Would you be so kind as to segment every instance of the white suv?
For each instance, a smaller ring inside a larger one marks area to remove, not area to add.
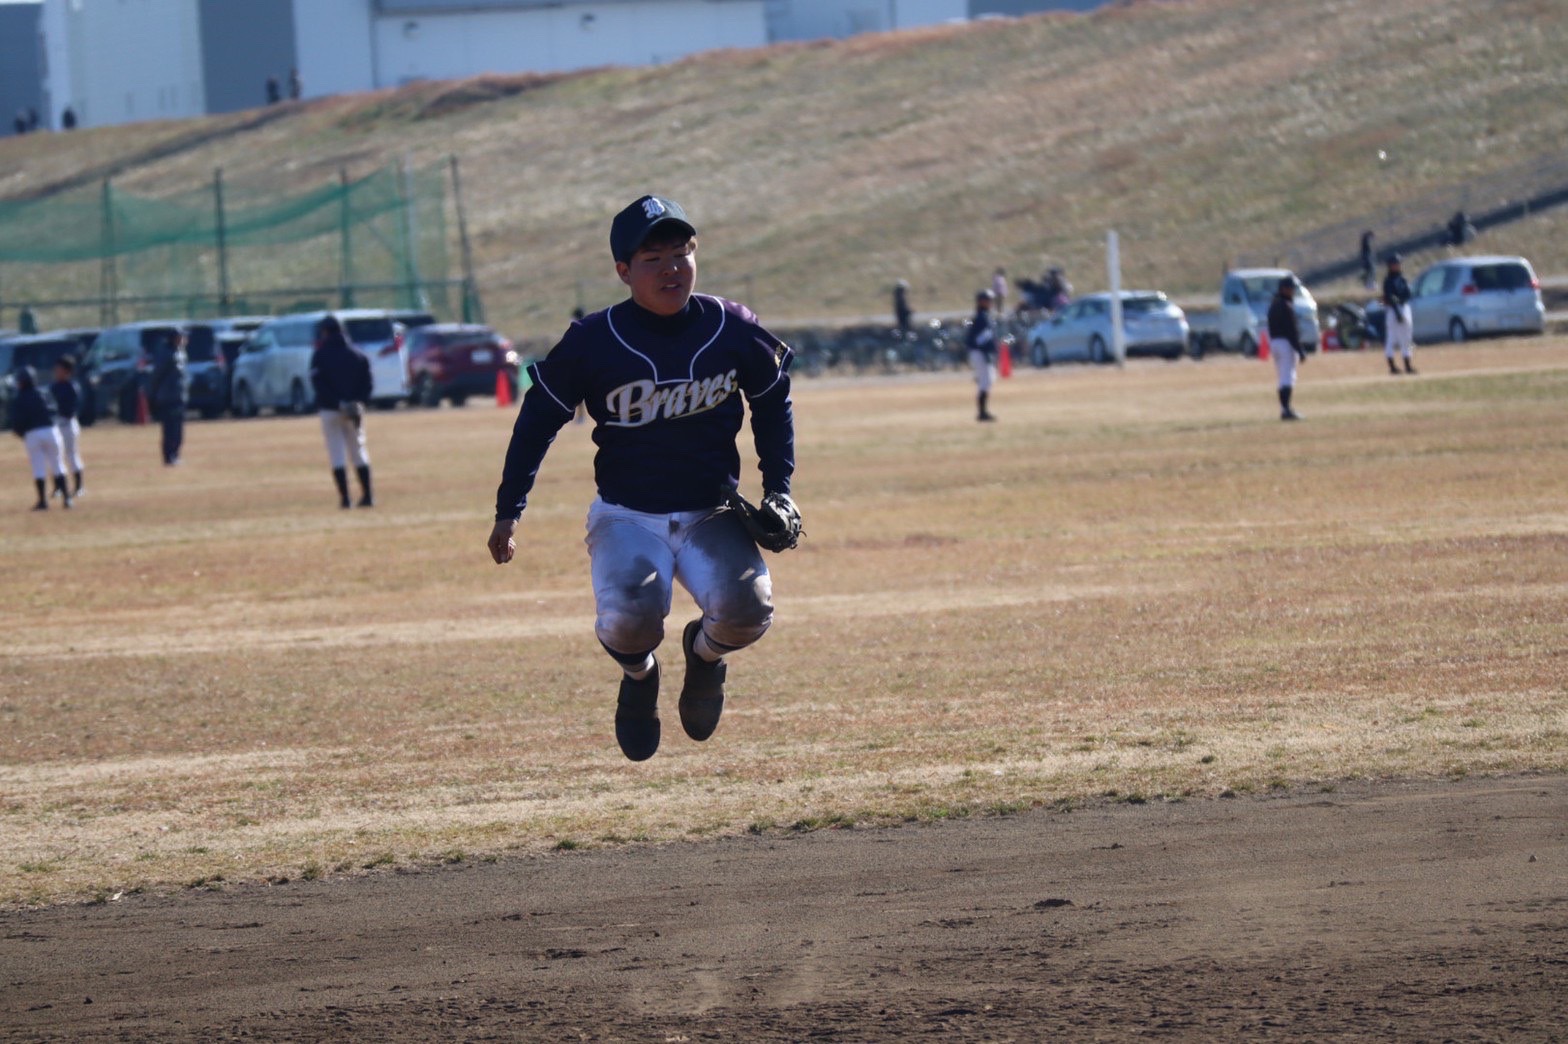
[[[293,314],[270,320],[257,329],[242,347],[234,363],[231,394],[232,409],[236,416],[255,416],[261,409],[300,414],[316,409],[309,369],[317,324],[329,313],[338,317],[350,341],[370,358],[373,382],[372,403],[387,409],[408,398],[406,349],[401,325],[394,322],[386,311],[361,309]]]

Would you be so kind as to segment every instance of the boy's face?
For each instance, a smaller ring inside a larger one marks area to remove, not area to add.
[[[71,372],[68,368],[61,364],[57,363],[53,368],[53,372],[55,380],[60,381],[68,380],[71,376]]]
[[[640,306],[657,315],[675,315],[685,308],[694,289],[696,276],[695,252],[698,244],[695,238],[680,236],[675,238],[649,239],[635,252],[629,262],[616,262],[616,269],[620,278],[630,289],[633,300]]]

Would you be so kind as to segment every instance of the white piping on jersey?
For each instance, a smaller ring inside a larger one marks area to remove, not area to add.
[[[786,360],[794,354],[787,344],[783,346],[786,354],[778,360],[778,373],[774,381],[765,389],[757,393],[748,396],[748,399],[753,400],[760,398],[768,394],[783,381],[786,371]]]
[[[531,364],[527,369],[533,384],[543,389],[546,394],[561,407],[563,411],[569,414],[574,414],[576,410],[565,405],[562,401],[548,386],[541,378],[538,372],[537,364]]]
[[[721,303],[718,310],[719,324],[711,338],[692,354],[687,375],[683,377],[665,379],[661,377],[656,363],[649,357],[635,348],[624,338],[616,327],[613,316],[614,307],[606,311],[606,320],[612,334],[619,343],[627,350],[645,361],[650,367],[656,385],[670,383],[687,383],[695,380],[695,366],[697,358],[719,338],[728,318]],[[718,299],[709,295],[693,293],[692,297],[700,302],[705,298],[718,304]]]

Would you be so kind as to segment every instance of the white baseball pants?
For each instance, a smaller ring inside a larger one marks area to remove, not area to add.
[[[756,642],[770,626],[773,614],[771,579],[760,552],[734,512],[718,508],[663,514],[642,513],[596,499],[589,509],[586,528],[597,614],[595,632],[600,641],[618,660],[631,663],[657,648],[665,636],[664,620],[671,610],[674,580],[679,582],[692,596],[702,613],[704,634],[713,647],[733,651]]]
[[[347,418],[338,410],[320,410],[319,414],[324,438],[332,469],[345,468],[351,456],[355,465],[362,467],[370,464],[363,426]]]
[[[76,417],[56,419],[55,426],[61,446],[63,460],[76,472],[83,472],[83,463],[79,450],[80,423]]]
[[[996,368],[993,360],[983,351],[976,349],[971,349],[969,353],[969,360],[974,373],[976,383],[980,392],[988,392],[992,387],[996,378]]]
[[[31,464],[34,480],[41,480],[64,475],[65,470],[58,433],[53,425],[31,429],[24,435],[24,442]]]
[[[1407,359],[1411,358],[1413,350],[1413,320],[1411,306],[1407,303],[1399,308],[1386,310],[1385,354],[1388,359],[1393,360],[1397,349],[1402,351],[1403,356]]]
[[[1271,341],[1270,352],[1277,372],[1279,388],[1293,388],[1297,376],[1298,356],[1296,351],[1289,341],[1282,339],[1276,343]]]

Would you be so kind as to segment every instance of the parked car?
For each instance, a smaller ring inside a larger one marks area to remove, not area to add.
[[[1110,293],[1093,293],[1076,299],[1055,315],[1036,323],[1028,333],[1029,360],[1036,366],[1046,366],[1059,361],[1078,359],[1095,362],[1115,361]],[[1169,359],[1179,358],[1187,348],[1188,325],[1183,311],[1162,293],[1153,291],[1120,291],[1126,355],[1157,355]]]
[[[244,316],[192,321],[186,324],[187,371],[189,382],[189,407],[208,420],[217,417],[230,408],[232,359],[237,355],[239,346],[248,334],[266,321],[266,317]]]
[[[236,416],[251,417],[263,409],[291,413],[304,413],[315,409],[314,394],[309,374],[310,358],[315,348],[315,327],[328,312],[307,312],[279,317],[263,323],[242,346],[233,368],[231,392],[232,411]],[[388,409],[407,398],[408,390],[404,329],[392,321],[386,312],[377,310],[342,310],[329,313],[338,317],[351,341],[370,358],[373,383],[372,403]]]
[[[80,379],[85,395],[93,398],[98,416],[114,415],[125,424],[135,422],[138,411],[138,396],[154,363],[154,354],[159,345],[185,331],[186,323],[182,320],[159,320],[128,323],[106,329],[95,340],[85,359]]]
[[[1425,343],[1447,340],[1459,343],[1475,336],[1545,332],[1545,309],[1539,282],[1528,260],[1515,256],[1479,256],[1444,259],[1423,270],[1412,285],[1411,307],[1415,340]],[[1367,309],[1369,325],[1382,330],[1385,319],[1380,301]]]
[[[407,337],[410,374],[410,403],[431,407],[438,406],[443,398],[461,407],[471,395],[488,395],[495,392],[499,375],[504,373],[513,391],[517,389],[518,359],[511,342],[487,326],[474,324],[433,324],[412,330]]]
[[[0,430],[9,425],[10,405],[15,393],[15,373],[24,366],[31,366],[41,385],[46,387],[53,379],[53,368],[61,357],[72,356],[81,359],[97,334],[97,330],[59,330],[35,335],[13,335],[0,339]],[[88,404],[84,393],[78,416],[83,423],[92,423],[86,416]]]
[[[1238,351],[1245,355],[1256,355],[1260,332],[1267,330],[1267,310],[1282,278],[1290,278],[1296,281],[1295,305],[1304,351],[1316,351],[1320,341],[1320,329],[1317,303],[1308,290],[1288,268],[1252,268],[1234,270],[1226,274],[1222,286],[1219,320],[1215,346],[1221,349]]]

